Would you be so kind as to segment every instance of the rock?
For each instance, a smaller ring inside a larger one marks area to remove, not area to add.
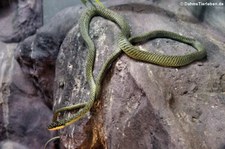
[[[48,107],[52,108],[53,98],[53,88],[55,68],[55,63],[61,43],[62,43],[66,34],[73,25],[77,23],[78,19],[78,15],[77,13],[80,8],[76,7],[72,7],[55,16],[52,20],[58,20],[57,22],[51,21],[46,25],[38,30],[35,35],[28,38],[19,44],[16,51],[17,51],[16,58],[19,61],[23,71],[32,76],[32,80],[36,86],[40,89],[44,97],[45,102],[48,106]]]
[[[221,64],[225,61],[223,48],[224,36],[223,32],[219,32],[209,25],[204,29],[205,24],[193,16],[185,7],[181,7],[177,1],[167,1],[163,2],[142,0],[137,3],[134,1],[123,1],[115,0],[107,5],[113,10],[124,16],[129,22],[131,26],[133,35],[149,31],[157,30],[161,29],[176,32],[186,36],[193,37],[203,43],[207,51],[207,58],[184,67],[178,68],[169,68],[157,66],[153,64],[144,63],[133,60],[123,54],[118,59],[107,74],[104,80],[100,98],[96,102],[90,113],[82,119],[60,131],[62,145],[69,149],[80,148],[171,148],[224,148],[225,131],[223,127],[225,123],[224,109],[225,97],[224,78],[225,66]],[[33,81],[40,89],[45,97],[45,104],[54,109],[69,105],[88,101],[89,88],[85,78],[85,62],[87,50],[83,40],[80,35],[77,23],[82,9],[79,7],[71,7],[61,12],[47,25],[39,29],[35,35],[27,39],[18,46],[16,57],[23,70],[33,77]],[[116,40],[119,30],[115,24],[110,21],[95,17],[90,26],[90,34],[96,44],[97,52],[94,74],[96,77],[101,66],[109,55],[117,46]],[[167,39],[156,39],[140,46],[146,49],[167,54],[183,54],[194,50],[190,46]],[[66,113],[61,117],[67,117],[74,113],[68,114]],[[53,93],[54,95],[54,105],[53,102]]]
[[[52,114],[51,110],[53,102],[53,93],[54,67],[60,45],[69,29],[77,22],[76,13],[79,8],[73,9],[72,8],[67,11],[55,17],[57,20],[61,19],[61,22],[57,23],[53,22],[39,30],[37,34],[29,37],[19,44],[16,48],[15,53],[13,53],[15,46],[13,48],[1,47],[2,51],[0,54],[0,61],[10,52],[11,56],[15,55],[17,62],[13,61],[14,57],[9,57],[12,62],[6,62],[2,61],[0,65],[4,72],[0,78],[1,84],[0,88],[1,102],[0,111],[5,111],[0,113],[0,129],[1,135],[0,140],[12,139],[22,143],[30,148],[42,148],[49,138],[57,134],[54,132],[50,132],[47,130],[47,126],[51,120]],[[2,82],[6,76],[10,77],[10,81],[6,83]],[[5,67],[9,68],[13,66],[9,74],[5,73],[6,69]],[[59,145],[50,144],[49,148],[57,147]],[[61,26],[62,21],[67,25]],[[69,20],[73,17],[72,21]]]
[[[0,66],[1,70],[0,77],[0,134],[0,148],[2,149],[19,148],[17,149],[34,148],[43,148],[45,142],[49,139],[54,135],[56,135],[55,132],[48,132],[46,126],[52,118],[52,112],[43,102],[41,93],[38,90],[33,84],[30,79],[31,76],[23,73],[18,63],[14,58],[14,50],[17,44],[4,44],[0,42]],[[52,148],[55,146],[52,144],[48,147]],[[12,140],[15,142],[10,142],[7,140]]]
[[[0,148],[3,149],[28,149],[28,148],[18,143],[11,141],[2,141],[4,142],[0,142]]]
[[[91,114],[93,116],[86,117],[61,131],[62,137],[62,142],[66,148],[70,149],[75,148],[177,148],[220,148],[224,146],[225,132],[223,128],[225,122],[224,109],[225,89],[221,83],[225,70],[225,66],[221,65],[214,67],[215,63],[224,63],[224,52],[220,47],[224,38],[218,33],[218,37],[209,34],[207,30],[202,30],[202,26],[192,15],[180,15],[160,7],[165,4],[151,4],[147,3],[141,4],[133,3],[129,4],[117,5],[110,8],[125,16],[128,20],[132,28],[133,34],[136,34],[159,29],[167,30],[183,34],[183,35],[195,38],[202,42],[206,49],[208,54],[207,58],[199,62],[195,62],[185,67],[177,68],[165,68],[150,64],[135,61],[123,54],[113,65],[111,69],[105,78],[101,96],[92,109]],[[56,64],[55,93],[55,109],[76,103],[81,103],[88,100],[88,95],[89,91],[85,79],[85,60],[87,50],[79,33],[78,27],[76,24],[68,34],[61,47]],[[100,18],[94,18],[91,24],[90,34],[94,41],[98,50],[96,60],[94,74],[97,75],[102,64],[111,52],[117,47],[116,41],[119,30],[115,24]],[[157,52],[169,54],[183,54],[194,49],[184,44],[181,44],[175,41],[163,39],[157,39],[142,45],[146,49],[157,50]],[[208,39],[214,38],[217,42],[213,42]],[[64,117],[70,116],[65,114]]]
[[[14,18],[12,22],[13,24],[13,33],[10,35],[0,35],[0,40],[7,43],[15,42],[19,42],[31,35],[35,33],[37,29],[43,25],[42,10],[42,0],[18,0],[17,6]]]

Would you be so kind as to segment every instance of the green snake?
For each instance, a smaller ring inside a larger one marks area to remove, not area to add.
[[[55,130],[63,128],[75,122],[84,116],[90,110],[94,103],[94,102],[99,96],[101,89],[101,84],[104,77],[107,71],[113,63],[118,57],[122,52],[132,58],[137,60],[155,64],[162,66],[173,67],[178,67],[187,65],[194,61],[202,59],[206,56],[206,52],[204,48],[201,43],[194,39],[182,36],[178,34],[172,32],[164,31],[160,30],[151,32],[138,36],[134,37],[130,37],[131,32],[128,24],[125,18],[114,12],[104,7],[100,6],[96,6],[87,9],[81,16],[79,22],[80,32],[86,44],[88,49],[88,53],[86,63],[86,78],[90,87],[90,100],[86,103],[79,104],[66,107],[59,109],[54,113],[53,121],[48,127],[49,130]],[[96,79],[94,79],[93,75],[93,71],[96,53],[95,45],[89,35],[89,28],[90,22],[94,16],[100,16],[104,18],[112,21],[116,23],[119,27],[121,31],[118,36],[118,47],[109,57],[103,65]],[[189,45],[196,49],[194,52],[183,55],[165,55],[157,53],[149,52],[141,50],[137,47],[132,45],[138,43],[145,42],[149,40],[155,38],[167,38],[175,40]],[[58,114],[65,111],[73,110],[78,109],[78,112],[67,118],[59,120],[57,120]]]

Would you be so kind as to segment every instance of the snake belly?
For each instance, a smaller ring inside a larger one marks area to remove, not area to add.
[[[130,28],[127,22],[123,17],[112,11],[104,7],[99,6],[95,6],[88,9],[81,15],[79,22],[80,32],[87,46],[88,50],[86,65],[86,78],[90,87],[90,100],[86,103],[84,107],[70,117],[52,122],[48,127],[49,130],[55,130],[60,129],[75,122],[84,116],[91,108],[95,100],[99,96],[101,89],[101,83],[107,71],[112,63],[117,59],[119,55],[123,52],[130,57],[137,60],[155,64],[163,66],[175,67],[182,66],[189,64],[194,61],[202,59],[206,56],[206,52],[201,43],[194,39],[190,38],[171,32],[161,30],[145,33],[141,35],[133,37],[130,37]],[[91,19],[95,16],[100,16],[106,19],[110,20],[114,22],[118,25],[121,30],[118,36],[118,48],[109,57],[103,65],[98,75],[96,81],[93,76],[93,71],[95,60],[96,51],[95,46],[92,40],[89,35],[89,27]],[[162,54],[149,52],[141,50],[137,47],[133,46],[132,44],[143,42],[156,38],[168,38],[190,45],[197,50],[194,52],[183,55],[164,55]]]

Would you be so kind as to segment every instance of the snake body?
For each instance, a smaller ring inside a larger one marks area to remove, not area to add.
[[[132,58],[137,60],[155,64],[163,66],[175,67],[184,66],[196,60],[200,60],[206,56],[206,52],[204,48],[201,44],[201,43],[194,39],[182,36],[178,34],[171,32],[158,30],[160,31],[155,31],[145,34],[139,36],[133,37],[129,40],[122,34],[119,35],[118,42],[120,47],[126,54]],[[131,43],[137,43],[142,42],[146,40],[152,39],[154,38],[167,38],[175,40],[180,42],[185,43],[197,49],[197,51],[183,55],[165,55],[157,53],[154,53],[146,51],[140,50],[138,47],[134,47]]]
[[[113,62],[117,59],[119,55],[123,52],[130,57],[140,61],[157,64],[157,65],[174,67],[183,66],[189,64],[194,61],[199,60],[206,56],[206,52],[201,43],[194,39],[182,36],[178,34],[166,31],[155,31],[151,32],[138,36],[134,37],[130,37],[130,28],[127,22],[123,17],[112,11],[104,7],[99,6],[95,6],[88,9],[82,14],[79,22],[80,32],[87,46],[88,50],[86,65],[86,78],[90,87],[90,100],[86,103],[79,106],[75,105],[76,106],[65,107],[58,110],[57,114],[60,112],[69,110],[79,108],[79,111],[70,117],[56,121],[56,117],[54,118],[52,123],[48,126],[48,130],[55,130],[63,128],[68,125],[78,120],[84,116],[90,109],[93,105],[94,101],[98,98],[101,90],[101,83],[107,71],[110,67]],[[121,30],[118,36],[118,43],[119,47],[112,53],[103,65],[96,80],[94,79],[93,75],[93,71],[95,59],[96,52],[94,44],[92,40],[89,35],[89,27],[91,19],[95,16],[100,16],[106,19],[110,20],[114,22],[118,25]],[[155,53],[148,52],[140,50],[139,48],[132,45],[133,44],[142,42],[147,41],[156,38],[168,38],[190,45],[196,49],[196,51],[185,55],[166,55]]]

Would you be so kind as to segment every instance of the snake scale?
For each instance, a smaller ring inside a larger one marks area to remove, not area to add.
[[[142,34],[134,37],[130,37],[131,31],[129,26],[125,18],[114,12],[104,7],[95,5],[97,6],[88,8],[81,16],[79,22],[80,32],[86,44],[88,49],[88,53],[86,63],[86,78],[90,87],[90,100],[86,103],[79,104],[61,108],[57,110],[54,114],[53,121],[48,127],[49,130],[57,130],[69,125],[73,123],[81,118],[90,110],[93,105],[94,101],[98,98],[101,88],[101,83],[107,71],[111,65],[118,57],[122,52],[132,58],[137,60],[155,64],[162,66],[174,67],[178,67],[183,66],[189,64],[194,61],[202,59],[206,56],[206,52],[204,48],[201,43],[194,39],[183,36],[172,32],[164,31],[160,30]],[[118,25],[121,31],[118,36],[118,48],[111,54],[103,65],[96,79],[94,79],[93,75],[93,71],[96,53],[95,45],[89,35],[89,28],[90,22],[94,16],[100,16],[106,19],[110,20],[114,22]],[[166,55],[144,51],[133,45],[134,44],[144,42],[155,38],[167,38],[175,40],[189,45],[196,49],[194,52],[183,55]],[[59,120],[57,120],[58,113],[65,111],[73,110],[78,108],[78,112],[67,118]]]

